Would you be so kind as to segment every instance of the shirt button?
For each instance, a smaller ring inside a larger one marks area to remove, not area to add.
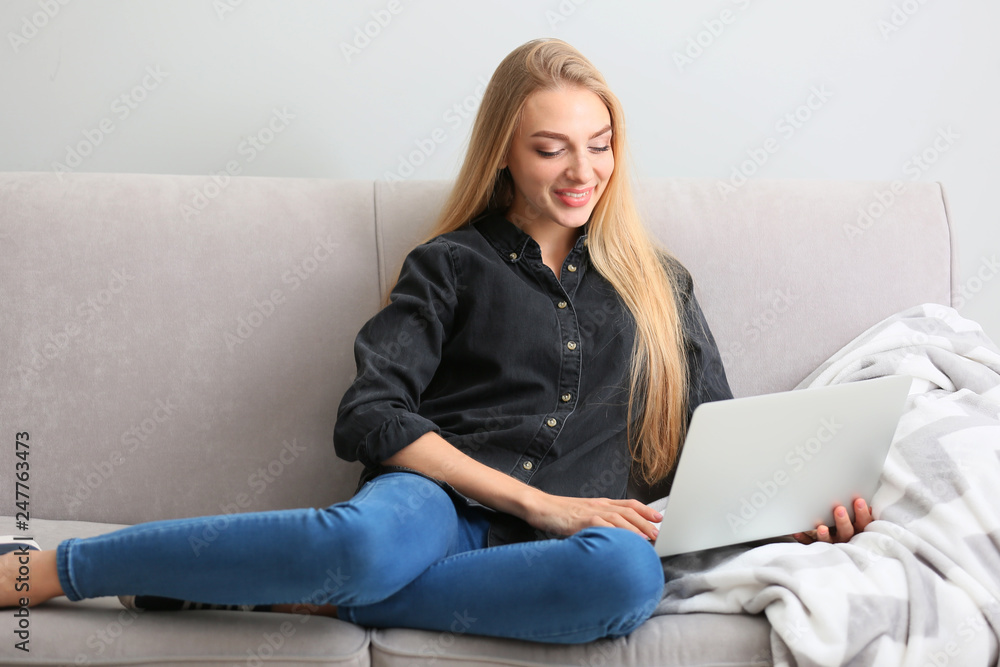
[[[570,393],[566,393],[561,396],[561,400],[564,402],[568,402],[571,400],[572,396]]]
[[[557,305],[559,309],[565,309],[568,305],[566,301],[559,301]]]
[[[574,264],[570,264],[567,266],[567,270],[571,272],[576,272],[577,268]]]
[[[575,350],[578,344],[574,341],[569,341],[567,344],[567,348],[570,350]]]
[[[522,463],[522,467],[526,470],[531,470],[533,467],[533,463],[530,461],[525,461]]]
[[[516,252],[512,252],[508,255],[511,260],[515,260],[518,258],[518,254]]]
[[[551,418],[547,419],[546,424],[550,427],[555,427],[557,424],[557,420],[554,418],[549,417]]]

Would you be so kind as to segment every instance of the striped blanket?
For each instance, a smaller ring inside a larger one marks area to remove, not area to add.
[[[662,559],[668,582],[656,614],[701,612],[765,614],[771,626],[771,658],[776,665],[953,666],[997,664],[1000,633],[1000,351],[976,324],[943,305],[926,304],[903,311],[870,328],[824,363],[796,388],[816,387],[896,374],[915,378],[877,490],[871,501],[876,521],[846,544],[774,542],[753,548],[727,547]]]

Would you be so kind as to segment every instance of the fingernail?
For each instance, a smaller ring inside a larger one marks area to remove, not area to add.
[[[662,521],[663,515],[659,512],[655,512],[654,515],[654,520],[657,521]]]
[[[836,513],[839,518],[844,518],[847,516],[846,509],[842,508],[838,508]]]

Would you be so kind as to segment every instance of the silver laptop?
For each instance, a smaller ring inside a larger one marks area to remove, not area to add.
[[[843,503],[853,518],[852,500],[859,496],[871,502],[913,378],[897,375],[818,388],[703,403],[695,409],[681,454],[655,545],[658,555],[665,556],[812,530],[819,524],[833,525],[832,508]]]

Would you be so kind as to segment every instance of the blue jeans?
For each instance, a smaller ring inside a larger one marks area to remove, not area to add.
[[[662,596],[663,570],[652,546],[636,534],[620,528],[588,528],[571,537],[486,548],[488,512],[455,499],[436,483],[416,474],[389,473],[368,482],[352,500],[323,509],[302,509],[171,520],[140,524],[98,537],[63,541],[57,549],[58,577],[70,600],[111,595],[155,595],[217,604],[271,604],[300,602],[338,605],[338,617],[368,627],[401,627],[507,637],[558,643],[576,643],[628,634],[649,617]]]

